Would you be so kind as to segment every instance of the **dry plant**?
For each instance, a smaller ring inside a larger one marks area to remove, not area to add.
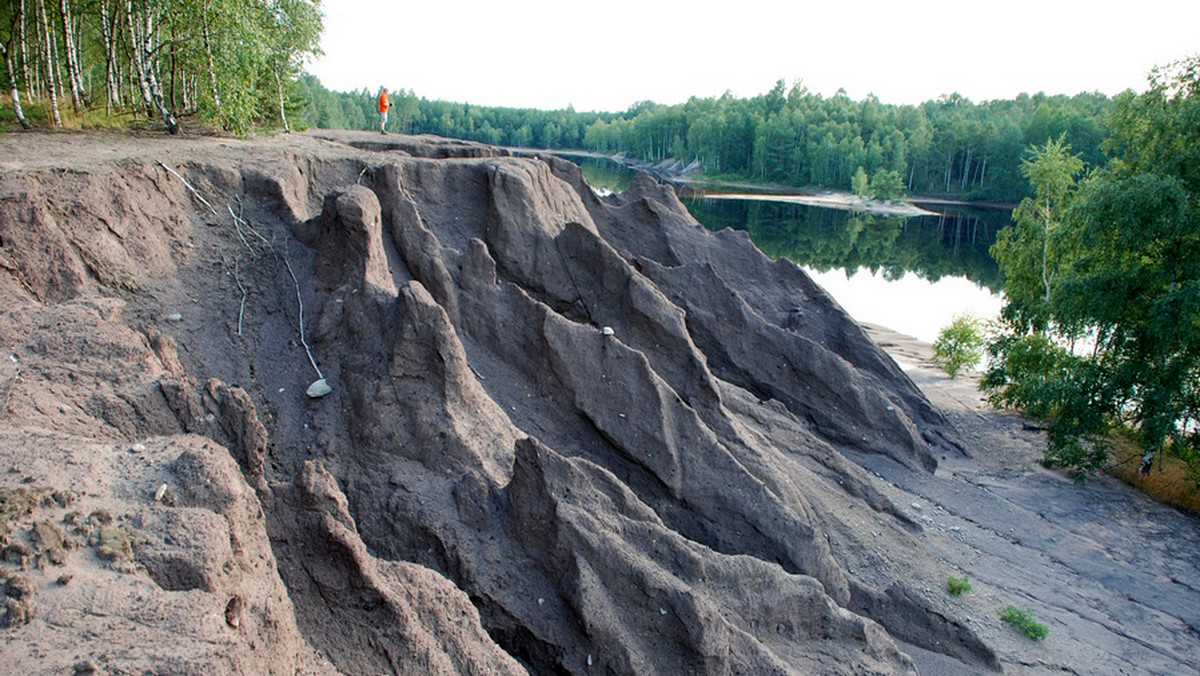
[[[1108,469],[1109,473],[1161,502],[1183,508],[1194,513],[1200,514],[1200,477],[1195,469],[1183,460],[1168,453],[1160,453],[1147,475],[1139,474],[1138,465],[1142,457],[1142,449],[1128,439],[1118,438],[1113,440],[1110,450],[1113,462]]]

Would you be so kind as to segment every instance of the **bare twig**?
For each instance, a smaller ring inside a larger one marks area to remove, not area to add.
[[[247,290],[240,279],[239,272],[239,264],[240,260],[235,260],[233,276],[241,292],[241,299],[238,318],[237,336],[243,336],[243,321],[247,298]]]
[[[230,213],[234,216],[235,221],[245,228],[265,245],[271,247],[272,243],[254,228],[250,222],[239,213],[235,214],[230,206]],[[242,205],[239,199],[239,212],[242,211]]]
[[[300,341],[306,352],[311,364],[319,379],[324,379],[323,375],[318,367],[309,345],[306,340],[304,328],[304,306],[301,293],[301,287],[288,258],[286,246],[282,257],[286,267],[293,281],[297,298],[299,310],[299,333]]]
[[[211,212],[215,215],[217,214],[217,210],[185,179],[177,172],[169,167],[164,163],[160,161],[159,164],[170,173],[179,178],[187,188],[191,191],[193,195],[209,208]]]
[[[243,233],[241,226],[241,220],[233,211],[231,206],[228,206],[229,212],[233,218],[235,229],[239,237],[249,252],[253,255],[256,253]]]

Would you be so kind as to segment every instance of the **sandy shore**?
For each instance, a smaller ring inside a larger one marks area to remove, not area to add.
[[[708,199],[773,201],[820,207],[885,216],[907,217],[937,215],[937,214],[908,203],[864,199],[853,194],[829,192],[816,194],[796,194],[790,195],[738,193],[719,194],[707,193],[703,196]]]

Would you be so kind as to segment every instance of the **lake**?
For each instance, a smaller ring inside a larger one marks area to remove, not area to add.
[[[746,230],[759,248],[771,258],[786,257],[800,265],[857,321],[881,325],[930,343],[957,314],[969,313],[988,320],[997,316],[1001,307],[1002,273],[987,251],[999,230],[1009,223],[1010,211],[953,205],[916,203],[937,215],[914,217],[884,217],[835,209],[759,199],[713,199],[696,190],[681,189],[679,197],[698,221],[714,232],[727,227]],[[628,187],[632,173],[617,162],[589,157],[567,157],[582,167],[586,180],[599,192],[620,192]]]

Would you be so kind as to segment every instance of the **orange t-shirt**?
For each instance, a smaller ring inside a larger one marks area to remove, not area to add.
[[[378,109],[380,113],[384,113],[388,111],[390,107],[390,103],[388,99],[387,92],[385,91],[380,94],[378,102]]]

